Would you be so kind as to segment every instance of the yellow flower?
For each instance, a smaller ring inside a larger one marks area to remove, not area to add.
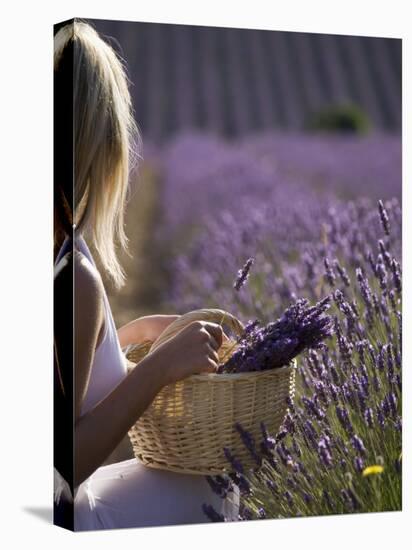
[[[384,469],[383,466],[379,465],[374,465],[366,467],[363,471],[362,474],[364,477],[369,475],[380,474],[382,473]]]

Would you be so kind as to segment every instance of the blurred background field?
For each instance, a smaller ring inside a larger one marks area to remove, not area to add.
[[[127,63],[132,82],[132,89],[137,117],[145,139],[157,142],[171,139],[176,132],[194,128],[233,138],[265,130],[305,130],[310,124],[312,117],[328,107],[351,104],[379,131],[399,132],[401,122],[401,41],[394,39],[193,26],[151,23],[122,22],[92,20],[98,30],[109,37]]]
[[[213,218],[218,210],[235,211],[241,199],[248,201],[249,209],[258,196],[263,201],[274,189],[304,202],[309,187],[323,201],[323,195],[332,193],[343,200],[362,196],[382,199],[401,196],[401,40],[390,38],[347,36],[101,20],[88,20],[109,41],[126,63],[137,121],[143,137],[143,158],[139,174],[133,176],[127,219],[127,227],[133,259],[124,256],[124,265],[129,276],[126,288],[110,297],[118,325],[144,312],[167,311],[171,262],[183,241],[188,242],[194,230],[193,219],[199,225],[203,216]],[[180,235],[166,244],[158,232],[171,237],[171,227]]]
[[[299,362],[302,408],[313,421],[323,450],[318,465],[311,450],[302,452],[316,479],[308,484],[320,491],[315,500],[301,494],[292,507],[287,494],[298,495],[296,479],[284,490],[281,507],[271,509],[272,517],[338,511],[400,509],[401,397],[401,311],[400,290],[402,163],[401,122],[402,47],[399,39],[202,27],[149,23],[89,20],[125,60],[131,84],[136,118],[143,136],[143,159],[131,182],[126,226],[132,257],[122,257],[129,281],[119,294],[107,286],[117,326],[143,314],[184,312],[200,307],[212,306],[227,309],[245,321],[257,317],[266,322],[278,317],[291,302],[302,297],[313,303],[335,291],[334,314],[343,336],[332,343],[329,357],[306,356]],[[354,438],[353,455],[338,443],[348,435],[334,413],[329,412],[336,394],[332,381],[326,398],[323,384],[332,360],[345,393],[338,398],[349,407],[357,435],[367,441],[367,452]],[[361,479],[362,465],[388,463],[386,479],[357,486],[359,501],[355,506],[346,479]],[[247,288],[237,295],[232,286],[236,273],[249,256],[256,260]],[[372,390],[365,383],[385,361],[389,366]],[[382,200],[391,229],[383,231],[377,200]],[[336,463],[325,458],[325,446],[333,434]],[[127,440],[109,461],[132,456]],[[333,422],[326,429],[316,408],[321,402],[325,408],[324,416]],[[328,487],[333,497],[335,508],[324,502],[323,489]],[[269,496],[258,482],[254,490],[267,504]],[[259,515],[253,498],[247,505]],[[318,404],[312,410],[304,399]]]

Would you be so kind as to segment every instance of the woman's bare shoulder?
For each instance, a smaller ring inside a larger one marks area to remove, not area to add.
[[[82,360],[88,357],[101,341],[105,324],[104,319],[104,306],[103,299],[104,287],[99,273],[86,256],[78,251],[72,251],[67,256],[66,260],[61,266],[58,273],[55,277],[54,304],[55,313],[54,318],[55,340],[60,356],[72,357],[73,342],[77,343],[75,349],[79,356],[76,360],[76,369],[84,368],[86,373],[89,368],[89,360]],[[72,333],[74,340],[70,336],[68,332]]]

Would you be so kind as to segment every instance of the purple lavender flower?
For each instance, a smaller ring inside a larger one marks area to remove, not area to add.
[[[242,427],[240,423],[235,423],[235,427],[241,437],[242,441],[248,450],[258,466],[261,466],[262,458],[257,451],[256,446],[254,439],[249,432]]]
[[[379,348],[379,352],[378,350],[376,365],[378,369],[380,372],[384,372],[385,368],[384,358],[386,350],[386,346],[380,345]]]
[[[364,412],[364,416],[366,424],[369,427],[367,428],[372,428],[374,424],[374,415],[373,410],[371,407],[367,407]]]
[[[397,415],[397,398],[394,392],[389,392],[385,399],[389,405],[390,413],[394,419]]]
[[[318,444],[318,454],[321,461],[324,466],[328,467],[332,466],[333,462],[331,453],[330,451],[330,447],[326,439],[327,438],[321,438]]]
[[[336,367],[333,363],[330,363],[329,366],[328,371],[331,377],[332,381],[335,386],[339,386],[341,383],[341,377]],[[336,390],[338,394],[339,392],[338,388],[337,387]]]
[[[240,492],[241,495],[246,496],[250,495],[251,493],[251,487],[249,482],[245,476],[244,475],[237,472],[230,472],[229,476],[232,482],[239,488]]]
[[[359,510],[361,507],[361,505],[358,499],[358,498],[351,488],[348,488],[347,491],[348,494],[352,504],[354,510]]]
[[[296,428],[294,418],[290,411],[288,411],[285,416],[283,423],[283,428],[287,433],[292,435],[295,431]]]
[[[239,341],[242,341],[242,337],[248,336],[249,335],[253,333],[260,323],[261,322],[257,319],[253,319],[255,320],[249,320],[246,324],[244,330],[243,335],[239,337]]]
[[[386,292],[388,287],[387,278],[387,272],[381,255],[379,255],[378,258],[377,269],[377,273],[379,282],[381,289],[385,294]]]
[[[347,409],[338,405],[335,408],[336,413],[339,421],[348,434],[350,435],[353,433],[353,429],[349,416]]]
[[[366,340],[361,340],[361,341],[355,343],[359,356],[359,365],[362,370],[362,373],[367,377],[367,373],[365,365],[366,361],[365,353],[366,347],[367,349],[368,341]]]
[[[365,466],[365,464],[364,459],[360,456],[356,456],[354,460],[354,467],[357,472],[360,473],[364,470]]]
[[[264,508],[262,507],[260,507],[257,512],[257,515],[258,519],[266,519],[266,512]]]
[[[356,317],[357,318],[361,317],[360,316],[357,303],[355,299],[350,302],[350,305]]]
[[[336,276],[331,266],[330,262],[328,258],[324,258],[325,274],[325,278],[331,287],[335,287]]]
[[[306,504],[310,504],[313,500],[313,496],[306,492],[304,492],[303,495],[304,500]]]
[[[241,504],[239,512],[239,516],[240,516],[242,520],[248,521],[253,519],[253,514],[251,510],[246,504],[242,503]]]
[[[340,390],[338,386],[337,387],[334,383],[330,383],[328,386],[328,390],[332,398],[332,400],[336,403],[334,404],[338,403],[339,399]]]
[[[354,331],[357,320],[357,316],[350,304],[345,300],[342,292],[338,288],[334,294],[334,299],[338,306],[340,310],[345,315],[348,326],[349,333],[352,333]]]
[[[317,450],[317,433],[312,423],[309,419],[304,422],[302,429],[303,429],[303,433],[305,437],[308,442],[314,449],[315,450]]]
[[[276,470],[276,466],[274,463],[273,451],[274,451],[276,446],[277,440],[269,435],[263,422],[261,422],[261,426],[262,438],[260,445],[260,450],[262,455],[271,463],[273,468]]]
[[[366,257],[371,268],[376,278],[377,277],[378,279],[378,275],[376,262],[374,257],[371,251],[369,250],[367,253]]]
[[[249,274],[249,272],[254,262],[254,258],[249,258],[244,265],[238,272],[237,278],[234,284],[234,287],[238,292],[246,282],[248,278]]]
[[[343,266],[341,266],[339,262],[336,258],[333,263],[334,268],[335,268],[346,287],[350,287],[350,280],[346,270]]]
[[[363,272],[362,268],[356,268],[356,275],[359,285],[360,291],[366,306],[371,313],[373,304],[372,299],[372,293],[368,281]]]
[[[288,466],[294,463],[292,457],[289,452],[283,444],[281,444],[276,446],[275,450],[280,459],[284,466]]]
[[[388,215],[384,207],[382,200],[379,200],[378,203],[380,218],[382,225],[386,235],[389,236],[390,234],[390,227]]]
[[[307,398],[306,396],[302,396],[302,402],[304,405],[306,410],[310,416],[319,420],[323,420],[325,417],[325,413],[324,409],[320,406],[319,401],[315,395],[313,398]]]
[[[266,445],[268,449],[273,450],[275,447],[275,441],[269,434],[266,427],[265,423],[263,421],[261,422],[260,423],[260,427],[262,435],[262,438]]]
[[[237,459],[234,456],[229,449],[225,447],[223,450],[226,458],[227,460],[231,465],[234,471],[242,474],[244,473],[244,469],[242,463]]]
[[[393,350],[393,346],[390,342],[386,347],[387,370],[387,374],[388,380],[391,384],[394,378],[394,371]]]
[[[351,442],[354,449],[356,451],[362,454],[363,455],[365,455],[367,451],[362,440],[358,435],[354,434],[351,438]]]
[[[361,412],[364,413],[367,407],[367,397],[362,387],[360,386],[359,386],[356,392],[357,394],[359,404]]]
[[[289,432],[285,429],[281,429],[276,435],[275,440],[276,444],[278,443],[287,436]]]
[[[342,497],[344,502],[345,503],[353,510],[359,510],[360,508],[360,504],[358,499],[355,494],[350,487],[347,489],[342,489],[341,492]]]
[[[376,293],[372,293],[373,308],[375,313],[377,317],[379,317],[384,318],[388,316],[388,311],[385,298],[382,293],[382,295],[380,301]]]
[[[382,404],[381,402],[381,404],[377,404],[376,409],[378,422],[381,427],[384,427],[386,422],[386,415],[383,409]]]
[[[341,334],[337,334],[337,338],[338,346],[342,359],[347,366],[351,368],[352,360],[352,350],[353,346],[352,345],[346,337],[340,333]],[[336,324],[335,322],[335,326],[336,328]]]

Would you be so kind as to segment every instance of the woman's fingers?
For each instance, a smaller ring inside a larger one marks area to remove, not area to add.
[[[221,326],[214,323],[208,322],[204,324],[204,328],[206,329],[209,334],[211,338],[211,344],[214,349],[217,350],[221,347],[223,340],[223,330]]]
[[[223,338],[222,343],[225,342],[229,342],[230,340],[230,338],[226,335],[224,331],[222,331],[222,334]]]
[[[205,372],[214,373],[216,372],[218,365],[219,364],[212,359],[210,357],[208,360],[208,365],[205,371]]]
[[[208,343],[209,353],[209,358],[211,359],[217,364],[219,363],[219,359],[217,351],[209,344]]]

